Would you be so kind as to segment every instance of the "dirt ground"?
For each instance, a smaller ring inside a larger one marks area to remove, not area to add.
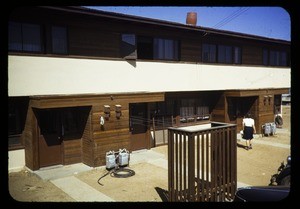
[[[104,167],[95,169],[75,175],[78,178],[92,187],[119,202],[161,202],[166,201],[166,192],[168,189],[168,170],[148,163],[138,163],[129,166],[129,168],[135,171],[135,175],[128,178],[114,178],[108,175],[100,180],[103,186],[97,183],[98,179],[107,172]],[[260,135],[253,140],[253,149],[248,151],[244,149],[245,142],[242,140],[237,140],[237,181],[251,185],[268,185],[272,174],[276,173],[278,167],[282,161],[286,161],[287,156],[290,155],[290,149],[267,145],[258,142],[263,141],[274,142],[284,144],[290,144],[290,106],[283,106],[283,127],[273,136],[263,137]],[[23,202],[71,202],[76,201],[69,196],[49,181],[42,180],[34,174],[24,170],[8,174],[8,192],[13,199]],[[164,154],[167,160],[167,146],[160,146],[152,149],[155,151]]]

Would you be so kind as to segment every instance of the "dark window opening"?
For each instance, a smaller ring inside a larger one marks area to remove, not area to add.
[[[179,41],[170,39],[155,38],[143,36],[138,36],[137,41],[137,57],[138,59],[161,60],[179,60]]]
[[[153,38],[149,37],[139,36],[137,40],[137,50],[138,56],[137,54],[138,59],[148,59],[153,60]]]
[[[267,49],[263,49],[263,65],[269,65],[269,61],[268,50]]]
[[[216,63],[216,62],[220,63],[231,64],[241,64],[242,62],[242,54],[241,47],[224,45],[204,44],[202,46],[202,58],[203,62],[212,63]]]
[[[136,37],[135,35],[136,34],[122,34],[121,39],[121,57],[127,59],[136,59],[137,57]]]
[[[137,103],[135,104],[131,104],[129,105],[130,111],[130,122],[129,126],[130,128],[130,132],[133,134],[145,133],[147,131],[148,127],[147,108],[147,104],[145,103]]]
[[[210,44],[203,44],[202,49],[202,58],[203,62],[215,63],[216,61],[216,45]]]
[[[40,25],[34,24],[29,24],[13,22],[9,22],[8,41],[8,48],[10,51],[14,51],[35,52],[42,52],[41,28]]]
[[[228,108],[228,113],[230,120],[234,120],[237,118],[243,118],[247,113],[251,113],[253,117],[254,113],[252,112],[251,112],[253,105],[254,105],[257,98],[258,97],[229,97],[227,98]]]
[[[169,39],[154,38],[154,59],[167,60],[178,60],[178,41]]]
[[[218,62],[221,63],[228,63],[228,64],[232,63],[232,47],[230,46],[219,45],[218,48]]]
[[[87,120],[90,109],[89,107],[70,107],[66,108],[62,108],[44,109],[38,111],[39,118],[38,121],[41,132],[41,134],[45,136],[50,135],[56,135],[63,138],[65,140],[77,138],[81,138],[83,133],[84,128]]]
[[[242,56],[241,47],[233,47],[233,63],[236,64],[241,64],[242,62]]]
[[[287,59],[287,53],[284,51],[277,51],[273,50],[263,49],[263,65],[270,66],[288,66]]]
[[[64,27],[52,26],[52,46],[52,52],[56,54],[67,54],[68,52],[67,35],[67,31],[66,27]]]
[[[8,144],[10,149],[12,148],[19,147],[24,145],[22,140],[21,139],[21,135],[24,130],[28,107],[29,101],[30,100],[26,97],[14,97],[8,99]]]

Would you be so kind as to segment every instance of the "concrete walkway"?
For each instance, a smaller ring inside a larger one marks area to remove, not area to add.
[[[87,184],[77,178],[73,176],[69,176],[67,177],[61,178],[53,180],[51,180],[52,183],[66,193],[72,198],[77,201],[84,202],[112,202],[116,201],[106,195],[93,188]]]
[[[254,135],[254,139],[252,141],[253,144],[261,144],[277,147],[288,149],[290,149],[290,145],[289,144],[285,144],[269,141],[264,141],[260,139],[258,139],[259,137],[258,135]],[[237,140],[240,141],[244,141],[246,140],[242,139],[241,134],[237,134]]]

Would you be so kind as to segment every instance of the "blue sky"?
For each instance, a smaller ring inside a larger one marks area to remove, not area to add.
[[[218,29],[238,32],[272,38],[291,41],[291,23],[289,13],[284,8],[278,7],[196,7],[192,7],[156,6],[94,6],[90,8],[119,13],[145,17],[170,21],[185,24],[186,22],[186,16],[188,12],[197,12],[197,26],[209,27]]]

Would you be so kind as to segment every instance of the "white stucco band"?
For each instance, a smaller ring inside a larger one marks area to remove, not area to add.
[[[290,88],[290,68],[255,67],[222,65],[213,65],[182,63],[170,63],[138,61],[131,64],[125,60],[107,60],[64,58],[41,57],[29,56],[18,56],[10,55],[8,58],[8,96],[46,95],[62,94],[107,93],[136,92],[151,92],[184,91],[216,90],[245,89],[280,88]]]

